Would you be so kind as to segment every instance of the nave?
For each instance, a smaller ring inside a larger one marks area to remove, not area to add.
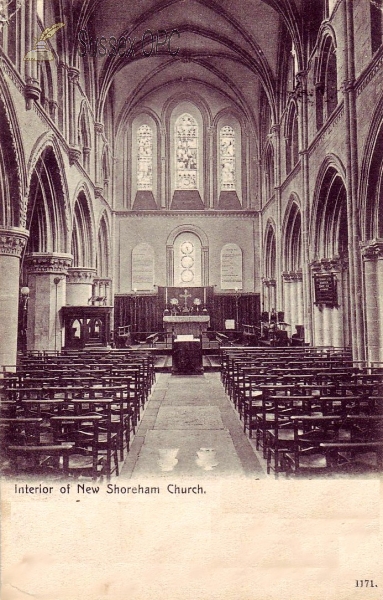
[[[233,409],[223,389],[218,373],[210,372],[200,376],[172,376],[166,373],[160,373],[127,459],[121,472],[120,479],[130,477],[138,480],[144,477],[195,477],[198,481],[206,477],[248,476],[258,479],[265,477],[264,471],[249,441],[244,434],[238,418]]]
[[[220,351],[220,372],[211,370],[199,375],[185,375],[155,372],[155,353],[143,350],[120,350],[29,354],[13,370],[2,374],[0,427],[2,452],[1,467],[3,475],[13,477],[38,476],[46,478],[104,481],[157,477],[207,477],[246,476],[256,479],[271,477],[340,477],[348,476],[379,477],[383,470],[383,376],[380,368],[357,364],[346,349],[305,347],[277,348],[221,346]]]

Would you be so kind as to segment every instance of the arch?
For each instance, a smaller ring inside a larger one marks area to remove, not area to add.
[[[361,236],[364,241],[383,237],[383,195],[382,176],[383,154],[383,97],[375,110],[366,140],[361,167],[361,175],[359,181],[359,196],[361,200],[360,221],[360,226]]]
[[[67,252],[68,244],[68,213],[66,209],[65,195],[62,172],[54,149],[52,145],[48,145],[41,153],[31,173],[26,220],[27,228],[31,231],[26,252]]]
[[[338,103],[337,69],[336,52],[336,40],[334,31],[328,26],[322,30],[322,38],[319,47],[319,56],[315,73],[316,99],[316,121],[317,129],[320,129],[337,107]]]
[[[26,194],[28,198],[26,208],[25,206],[26,213],[30,212],[30,197],[32,176],[41,157],[46,150],[51,149],[58,167],[57,172],[58,177],[57,182],[60,192],[62,192],[61,204],[59,208],[62,215],[63,224],[62,231],[64,240],[62,251],[69,252],[70,240],[69,233],[71,229],[71,213],[69,201],[69,190],[65,174],[66,170],[60,146],[53,132],[46,132],[38,138],[31,152],[27,165],[27,178],[28,184]]]
[[[110,278],[110,262],[111,258],[110,245],[110,231],[108,215],[106,211],[104,211],[101,216],[98,226],[97,241],[96,266],[98,277],[105,278]]]
[[[128,190],[130,198],[130,204],[134,210],[157,210],[161,187],[161,154],[160,150],[161,146],[159,135],[160,130],[159,126],[158,119],[153,116],[152,111],[144,110],[135,113],[128,121],[127,142],[128,149],[124,154],[124,165],[128,162],[131,156],[131,167],[128,171]],[[141,134],[146,130],[146,136],[145,141]]]
[[[285,123],[286,161],[286,174],[287,176],[299,161],[299,141],[298,118],[298,109],[295,101],[291,101],[288,110],[287,117]]]
[[[265,234],[264,249],[264,274],[267,279],[275,280],[276,276],[276,246],[275,223],[274,225],[270,219],[266,226]]]
[[[205,286],[209,285],[209,245],[208,238],[204,231],[197,226],[188,224],[178,226],[170,232],[166,242],[167,283],[168,287],[174,285],[174,274],[175,254],[174,250],[176,241],[179,236],[185,233],[190,233],[198,237],[201,243],[201,285]]]
[[[274,194],[275,183],[275,179],[274,148],[272,142],[269,140],[265,148],[263,158],[263,189],[266,203]]]
[[[73,267],[85,267],[92,268],[94,264],[94,221],[92,217],[92,206],[86,193],[86,188],[82,187],[77,195],[73,211],[72,237],[71,240],[71,252],[73,256]]]
[[[92,146],[92,141],[90,123],[89,112],[87,104],[85,101],[83,101],[80,109],[78,121],[78,144],[81,150],[82,154],[82,164],[85,170],[89,171],[90,165],[90,154]]]
[[[295,195],[292,195],[285,213],[284,222],[282,229],[283,251],[283,267],[285,271],[294,272],[301,271],[302,265],[302,248],[301,225],[301,211]]]
[[[2,149],[6,149],[6,152],[2,159],[1,175],[3,188],[1,191],[1,210],[0,217],[2,225],[25,226],[25,214],[26,208],[24,199],[26,192],[27,173],[26,164],[20,128],[18,124],[15,108],[4,76],[4,72],[0,69],[0,140]]]
[[[200,238],[202,247],[208,247],[209,243],[208,238],[205,232],[199,227],[195,225],[189,224],[184,224],[186,225],[181,225],[172,230],[169,235],[166,242],[166,246],[173,246],[176,238],[180,233],[187,232],[192,232]]]

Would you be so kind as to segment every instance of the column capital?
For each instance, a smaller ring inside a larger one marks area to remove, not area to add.
[[[282,273],[282,277],[285,282],[289,282],[302,281],[302,272],[300,271],[288,271]]]
[[[104,123],[100,122],[95,122],[94,124],[95,132],[98,134],[103,134],[104,132]]]
[[[276,285],[276,280],[274,279],[267,278],[263,278],[263,284],[267,287],[275,287]]]
[[[376,238],[371,240],[365,244],[361,245],[361,250],[362,256],[365,261],[370,260],[376,260],[383,257],[383,238]]]
[[[58,253],[31,253],[25,257],[26,264],[29,274],[67,274],[68,269],[71,265],[74,257],[70,254]]]
[[[67,274],[67,284],[92,284],[96,275],[96,269],[92,268],[78,267],[69,267]]]
[[[332,258],[324,258],[315,260],[310,263],[311,269],[315,272],[320,272],[327,273],[325,272],[343,271],[348,268],[348,257],[343,257],[337,256]]]
[[[76,84],[78,83],[80,71],[75,67],[70,66],[72,67],[68,67],[68,77],[71,83]]]
[[[20,258],[23,250],[27,242],[29,235],[29,231],[23,228],[19,227],[11,227],[7,228],[0,228],[0,255],[14,256],[15,257]]]
[[[107,288],[110,284],[111,286],[112,279],[107,277],[99,277],[96,275],[93,282],[95,284],[101,284],[106,286]]]
[[[69,148],[69,161],[71,166],[80,160],[82,153],[80,149],[81,148],[75,147],[74,146]]]

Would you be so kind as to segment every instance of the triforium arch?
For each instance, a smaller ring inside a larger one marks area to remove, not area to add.
[[[285,321],[293,335],[297,326],[303,326],[304,322],[304,309],[302,275],[302,227],[300,206],[298,198],[294,194],[290,198],[286,211],[282,231],[282,243],[283,253],[282,257],[283,269],[283,304],[285,316]],[[299,337],[303,337],[301,329]]]
[[[71,244],[71,253],[73,257],[73,261],[72,266],[68,269],[67,286],[67,304],[74,305],[82,305],[87,304],[89,299],[92,295],[92,287],[96,271],[95,228],[92,208],[91,195],[86,184],[81,184],[76,191],[73,210]]]
[[[206,233],[199,227],[190,224],[186,224],[176,227],[169,235],[166,244],[166,280],[168,286],[174,286],[175,254],[175,247],[177,239],[181,234],[191,234],[199,239],[201,246],[201,286],[209,286],[209,242]]]
[[[351,342],[350,321],[350,297],[348,245],[347,195],[344,176],[337,167],[334,160],[327,159],[322,166],[317,182],[312,223],[311,223],[312,249],[314,259],[311,265],[312,275],[314,279],[314,291],[315,295],[313,308],[314,334],[314,343],[318,345],[349,346]],[[323,276],[331,277],[334,291],[332,300],[324,301],[317,297],[319,293],[315,284]]]
[[[110,225],[108,213],[104,210],[99,219],[97,229],[96,252],[96,275],[93,284],[93,295],[96,296],[105,298],[108,304],[112,303],[111,292],[111,258],[112,260],[111,244]]]
[[[107,212],[103,211],[98,225],[97,240],[97,249],[96,260],[97,276],[101,278],[109,278],[111,269],[110,263],[111,259],[110,236],[110,226]]]
[[[265,231],[264,246],[264,250],[263,254],[264,258],[263,273],[264,271],[263,284],[263,307],[264,311],[269,312],[276,309],[276,303],[277,299],[276,294],[276,283],[277,261],[276,238],[275,229],[275,223],[270,219],[267,223]]]
[[[367,140],[363,162],[360,190],[361,204],[362,208],[360,216],[360,229],[362,233],[362,248],[364,283],[366,342],[367,340],[367,358],[371,361],[383,361],[383,323],[381,317],[383,313],[383,101],[382,99],[375,113]]]
[[[93,268],[95,265],[95,246],[94,221],[92,213],[92,205],[89,198],[89,193],[86,187],[82,187],[76,194],[76,198],[73,210],[72,232],[71,243],[71,253],[73,256],[73,267],[84,267]]]

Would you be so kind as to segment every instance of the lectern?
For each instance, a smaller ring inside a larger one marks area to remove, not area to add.
[[[193,338],[193,335],[179,335],[173,339],[172,354],[172,373],[176,374],[199,375],[203,373],[203,365],[202,342],[202,338]]]

